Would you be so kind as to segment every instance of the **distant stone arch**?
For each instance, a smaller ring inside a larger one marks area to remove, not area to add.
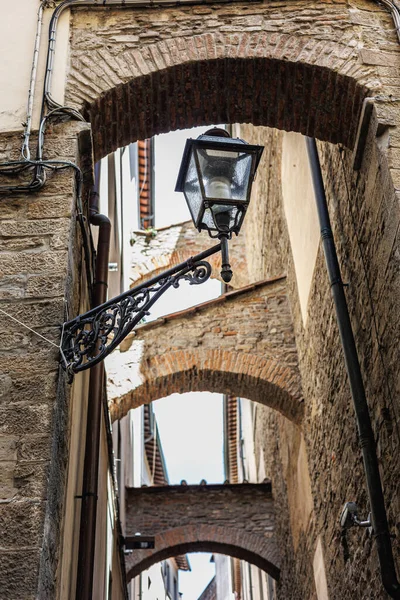
[[[131,262],[129,276],[133,287],[186,260],[193,256],[210,248],[211,240],[206,232],[198,233],[190,221],[152,231],[150,236],[143,232],[135,232],[131,234],[132,244]],[[249,281],[246,258],[245,237],[245,232],[241,231],[240,236],[233,236],[229,244],[230,259],[233,270],[233,277],[229,285],[236,289],[247,285]],[[223,281],[220,275],[221,267],[221,253],[210,256],[208,260],[212,268],[212,277]]]
[[[111,355],[108,365],[110,411],[113,419],[121,418],[131,409],[169,395],[191,391],[209,391],[244,397],[272,407],[297,424],[302,421],[303,409],[301,379],[297,364],[297,354],[290,312],[286,295],[286,278],[278,278],[230,293],[206,303],[166,317],[137,329],[136,335],[124,344],[122,350]]]
[[[132,556],[127,558],[127,577],[128,581],[155,563],[170,557],[191,552],[216,552],[244,560],[264,570],[274,578],[278,580],[280,571],[280,559],[275,534],[275,512],[270,483],[258,484],[172,486],[129,489],[127,493],[127,506],[126,521],[127,535],[133,535],[138,530],[144,535],[155,535],[155,548],[148,550],[135,550]]]
[[[149,378],[140,385],[112,403],[110,407],[112,419],[122,418],[131,409],[175,393],[184,393],[192,391],[205,391],[232,395],[250,399],[275,409],[294,422],[300,423],[303,415],[302,397],[297,388],[298,380],[288,367],[270,359],[264,359],[253,354],[215,350],[192,350],[190,351],[172,351],[159,356],[149,364]]]
[[[259,546],[259,540],[254,536],[246,534],[245,539],[239,539],[241,534],[209,526],[193,527],[188,533],[188,528],[178,528],[163,534],[161,544],[165,544],[162,550],[155,552],[130,567],[132,560],[127,559],[127,582],[156,563],[178,555],[196,552],[218,553],[242,560],[254,565],[263,570],[275,579],[279,579],[279,569],[273,561],[276,557],[272,551],[270,557],[267,552],[268,559],[254,551],[253,548]],[[159,540],[162,536],[156,536],[156,545],[160,547]],[[173,540],[182,540],[175,544]],[[184,541],[192,536],[191,541]]]

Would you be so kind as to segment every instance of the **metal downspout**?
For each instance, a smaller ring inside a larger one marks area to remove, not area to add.
[[[372,426],[355,342],[351,323],[334,240],[332,231],[317,148],[314,138],[307,137],[306,141],[314,188],[321,232],[321,236],[327,269],[329,276],[339,330],[356,418],[360,445],[362,452],[372,519],[373,532],[376,542],[383,585],[391,598],[400,599],[400,585],[397,579],[388,524]]]
[[[99,451],[100,443],[102,404],[104,389],[104,362],[102,361],[92,367],[90,374],[88,400],[85,454],[82,490],[82,499],[76,594],[76,600],[92,600],[96,525],[98,490]],[[107,297],[108,264],[111,233],[111,223],[108,217],[99,213],[99,206],[98,201],[99,169],[96,165],[95,172],[95,183],[90,200],[90,223],[99,227],[99,233],[97,249],[95,279],[93,294],[93,308],[105,302]]]

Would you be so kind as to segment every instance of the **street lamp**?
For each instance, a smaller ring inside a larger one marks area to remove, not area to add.
[[[228,253],[228,240],[239,233],[250,199],[252,184],[264,147],[249,144],[240,139],[232,139],[224,129],[213,128],[194,140],[187,140],[175,190],[184,192],[195,226],[199,231],[206,230],[212,238],[218,238],[220,243],[155,277],[63,324],[61,347],[62,364],[72,378],[73,374],[87,369],[105,359],[149,312],[152,306],[165,291],[171,287],[177,288],[181,280],[188,280],[191,285],[205,282],[211,275],[211,266],[205,259],[219,251],[222,255],[221,277],[228,283],[232,277]]]
[[[197,138],[187,140],[177,181],[175,191],[183,192],[195,226],[199,231],[206,230],[212,238],[221,239],[222,265],[221,276],[227,284],[232,278],[232,272],[229,264],[227,240],[232,238],[232,233],[238,235],[249,203],[253,180],[263,151],[263,147],[246,143],[243,139],[232,139],[227,131],[219,128],[213,128]]]

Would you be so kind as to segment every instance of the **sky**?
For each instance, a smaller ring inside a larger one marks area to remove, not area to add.
[[[209,483],[220,483],[224,481],[223,464],[223,428],[222,395],[203,392],[196,392],[185,394],[174,394],[167,399],[156,400],[153,404],[167,466],[170,484],[178,484],[182,480],[195,484],[204,479]],[[208,127],[176,132],[157,136],[155,142],[155,226],[158,228],[189,220],[190,216],[183,194],[174,192],[177,177],[185,143],[188,137],[196,137],[208,129]],[[185,281],[178,290],[169,290],[152,310],[151,319],[204,302],[221,294],[221,284],[215,280],[211,280],[198,286],[191,286]],[[215,573],[214,564],[210,562],[211,554],[202,553],[188,555],[192,569],[190,573],[180,572],[180,591],[183,595],[183,600],[197,600]]]
[[[167,399],[161,399],[153,402],[153,408],[155,412],[159,429],[164,455],[166,459],[170,484],[179,484],[183,478],[189,484],[198,484],[203,478],[209,483],[220,483],[224,481],[222,446],[222,395],[202,392],[193,392],[186,394],[174,394]]]
[[[189,138],[196,138],[201,134],[205,133],[211,126],[196,128],[185,130],[179,130],[165,134],[155,136],[155,227],[158,228],[167,226],[191,219],[183,193],[174,191],[186,141]]]
[[[218,394],[200,393],[177,394],[153,403],[168,468],[170,483],[179,483],[183,478],[190,483],[199,483],[201,479],[216,482],[223,482],[222,429],[222,396]],[[176,180],[187,137],[196,137],[208,129],[204,127],[155,136],[155,227],[163,227],[190,219],[189,213],[183,194],[174,192]],[[182,282],[179,288],[169,290],[157,303],[152,310],[151,319],[204,302],[221,294],[221,285],[217,280],[210,280],[203,284],[190,286],[188,282]]]

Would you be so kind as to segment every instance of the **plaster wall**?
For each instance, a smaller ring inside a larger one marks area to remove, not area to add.
[[[259,480],[258,481],[255,457],[254,438],[254,415],[259,405],[251,401],[243,398],[239,398],[240,406],[240,412],[241,420],[239,432],[240,432],[243,443],[239,440],[239,444],[242,444],[243,459],[239,462],[244,464],[244,477],[251,483],[263,482]],[[239,481],[243,481],[243,470],[239,467]]]
[[[294,133],[285,132],[283,136],[282,159],[282,172],[281,176],[283,204],[287,225],[296,275],[296,279],[302,318],[305,326],[307,319],[307,306],[317,254],[320,239],[317,213],[313,186],[304,136]]]
[[[313,562],[314,576],[317,593],[317,600],[329,600],[325,569],[322,546],[321,538],[318,539]]]
[[[76,587],[76,559],[78,554],[79,542],[80,507],[82,502],[76,498],[81,492],[86,431],[87,396],[89,379],[87,371],[76,378],[72,392],[72,405],[70,429],[70,440],[69,457],[67,481],[68,481],[65,499],[65,515],[63,523],[60,569],[60,600],[68,600],[73,597]]]
[[[39,0],[19,0],[7,4],[6,11],[2,6],[2,17],[0,21],[0,53],[3,58],[0,65],[0,88],[2,92],[0,96],[0,131],[17,131],[22,129],[22,124],[26,119],[28,96],[36,32],[38,10],[40,5]],[[57,36],[57,49],[54,66],[54,73],[52,89],[54,99],[59,102],[63,102],[64,95],[68,54],[70,10],[66,10],[60,17]],[[49,22],[53,9],[45,9],[42,30],[36,86],[33,127],[38,128],[41,103],[41,94],[43,87],[46,59]]]
[[[231,558],[225,555],[219,554],[214,554],[215,568],[216,576],[215,574],[216,582],[216,596],[218,600],[232,600],[233,596],[232,589],[232,563]]]

